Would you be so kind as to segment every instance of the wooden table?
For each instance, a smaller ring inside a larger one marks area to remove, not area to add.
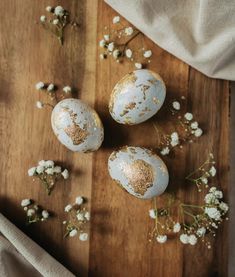
[[[80,25],[77,31],[67,28],[64,46],[60,47],[57,40],[35,23],[44,12],[47,5],[57,5],[58,1],[33,0],[1,0],[0,7],[2,13],[0,27],[0,149],[1,156],[0,165],[1,170],[0,203],[1,212],[75,274],[81,276],[146,276],[226,276],[228,255],[227,246],[227,223],[220,230],[209,252],[204,245],[199,243],[194,247],[184,246],[176,239],[164,245],[148,242],[148,235],[152,222],[148,217],[148,211],[151,206],[151,201],[141,201],[123,192],[110,178],[107,171],[107,159],[113,149],[126,144],[156,148],[156,137],[151,120],[140,125],[130,127],[117,124],[110,117],[107,106],[110,93],[115,83],[125,74],[134,69],[130,63],[118,64],[111,59],[100,61],[98,42],[103,34],[104,26],[108,26],[116,13],[102,1],[94,0],[81,1],[73,0],[59,1],[64,7],[77,17]],[[218,171],[217,180],[226,194],[228,190],[229,116],[229,82],[210,79],[163,50],[146,38],[145,43],[153,52],[153,58],[149,68],[159,73],[166,82],[168,99],[173,99],[183,95],[187,98],[185,110],[192,111],[205,130],[205,134],[198,142],[177,151],[174,157],[164,158],[171,175],[169,189],[174,191],[185,201],[199,201],[202,197],[192,188],[188,188],[182,180],[184,176],[206,159],[209,152],[213,151],[217,161]],[[70,85],[78,89],[77,96],[95,108],[102,118],[105,128],[105,140],[101,149],[94,154],[84,154],[72,153],[59,143],[51,130],[50,121],[50,110],[39,110],[34,107],[39,94],[35,91],[35,85],[38,81],[53,82],[59,86]],[[88,197],[92,216],[89,242],[83,243],[76,238],[64,239],[62,221],[67,218],[63,211],[65,205],[73,201],[78,194]],[[27,175],[27,170],[41,159],[52,159],[69,168],[72,176],[67,182],[59,184],[49,198],[37,182],[33,183]],[[56,217],[45,223],[25,227],[25,216],[20,204],[22,198],[31,198],[36,200],[42,205],[55,213]],[[164,114],[160,113],[155,119],[164,122]]]

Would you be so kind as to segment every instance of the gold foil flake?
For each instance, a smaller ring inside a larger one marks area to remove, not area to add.
[[[84,129],[80,128],[81,127],[77,124],[73,123],[73,124],[64,129],[65,133],[70,137],[73,142],[74,145],[78,145],[84,142],[87,137],[89,134],[87,130],[86,131],[86,126],[85,124]]]
[[[136,104],[135,102],[132,102],[130,103],[126,105],[125,104],[124,110],[120,115],[121,117],[125,115],[131,110],[135,108]]]
[[[137,160],[130,164],[126,163],[124,167],[123,165],[122,168],[123,173],[128,180],[129,183],[132,187],[135,193],[142,195],[144,195],[148,188],[153,186],[154,176],[154,174],[152,166],[143,160]]]
[[[141,90],[143,92],[144,96],[144,101],[146,98],[146,91],[151,87],[147,85],[143,85],[142,83]]]
[[[118,151],[114,151],[114,153],[113,151],[109,158],[110,161],[114,161],[117,157],[117,155]]]

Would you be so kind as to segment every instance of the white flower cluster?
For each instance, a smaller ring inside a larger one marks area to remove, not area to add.
[[[58,6],[54,8],[50,6],[47,6],[45,10],[50,13],[52,13],[55,17],[60,18],[61,18],[66,15],[66,11],[65,10],[62,6]],[[40,21],[43,23],[44,23],[48,20],[47,19],[45,15],[41,15],[40,17]],[[55,19],[53,20],[53,24],[55,24],[55,25],[59,23],[59,19]],[[58,23],[54,23],[55,20],[57,20]]]
[[[54,162],[55,161],[50,160],[44,161],[46,160],[42,160],[40,161],[39,161],[37,166],[35,167],[30,168],[28,171],[28,175],[30,176],[34,176],[42,174],[52,175],[56,174],[60,174],[62,175],[64,179],[68,179],[69,175],[69,173],[67,169],[62,170],[60,166],[56,166]]]
[[[191,234],[189,235],[184,233],[180,235],[180,240],[183,244],[187,244],[194,245],[196,244],[198,240],[196,236],[193,234]]]
[[[34,202],[30,199],[24,199],[21,201],[21,205],[26,213],[27,217],[27,220],[29,224],[38,222],[39,221],[44,221],[48,219],[49,217],[50,216],[48,211],[46,210],[41,210],[38,205],[32,203]]]
[[[160,235],[159,233],[156,237],[157,242],[161,243],[165,243],[166,242],[168,237],[167,236],[166,234]],[[175,233],[176,233],[180,232],[181,228],[181,224],[178,222],[174,224],[173,227],[172,231]]]
[[[73,237],[79,234],[79,239],[82,241],[86,241],[88,238],[88,234],[81,229],[83,229],[82,227],[90,221],[90,213],[84,208],[82,206],[84,203],[84,197],[80,196],[76,197],[75,202],[74,204],[69,204],[65,206],[64,211],[67,213],[74,213],[74,215],[71,220],[67,221],[64,221],[63,224],[66,224],[67,234],[68,236]],[[74,221],[75,219],[76,217],[76,222]]]

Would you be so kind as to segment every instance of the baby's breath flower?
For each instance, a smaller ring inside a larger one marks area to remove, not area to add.
[[[59,166],[55,166],[54,169],[54,173],[61,173],[61,167]]]
[[[132,27],[126,27],[125,30],[125,34],[128,36],[132,35],[134,31]]]
[[[44,171],[49,175],[53,175],[54,173],[54,169],[52,168],[48,168]]]
[[[105,34],[104,36],[104,40],[107,41],[109,41],[110,37],[108,34]]]
[[[216,208],[212,207],[205,207],[205,213],[211,218],[217,220],[215,221],[219,221],[221,219],[221,215],[220,211]]]
[[[201,180],[203,184],[208,184],[208,179],[206,177],[202,177]]]
[[[33,209],[28,209],[27,212],[27,216],[31,217],[32,216],[35,214],[35,210]]]
[[[188,240],[189,244],[194,245],[197,243],[197,237],[193,234],[189,235],[189,236]]]
[[[213,178],[216,174],[216,168],[213,166],[212,166],[209,171],[210,174]]]
[[[83,204],[84,200],[82,196],[78,196],[77,198],[76,196],[75,202],[78,206],[79,205]]]
[[[52,11],[52,7],[51,6],[47,6],[46,9],[47,12],[51,12]]]
[[[37,101],[36,103],[36,107],[39,109],[42,109],[43,107],[43,103],[41,101]]]
[[[188,114],[187,112],[184,116],[186,120],[191,121],[193,118],[193,114],[188,112]]]
[[[223,194],[222,191],[218,190],[217,189],[214,193],[215,197],[219,199],[222,199],[223,198]]]
[[[167,240],[167,236],[165,235],[158,235],[156,238],[156,240],[160,243],[165,243]]]
[[[121,52],[117,49],[116,48],[113,52],[113,57],[116,59],[119,57]]]
[[[72,209],[72,205],[71,204],[67,204],[69,205],[65,206],[64,211],[66,212],[70,212]]]
[[[90,213],[88,212],[87,211],[84,215],[84,216],[88,222],[90,219]]]
[[[106,43],[104,39],[102,39],[101,41],[100,39],[99,46],[103,48],[106,46]]]
[[[224,202],[220,202],[220,203],[219,207],[222,211],[227,212],[229,209],[228,205]]]
[[[21,202],[21,206],[24,207],[25,207],[31,204],[31,200],[29,199],[23,199]]]
[[[192,125],[190,125],[193,130],[197,129],[198,127],[198,122],[195,121],[190,124]]]
[[[46,22],[46,16],[44,15],[43,14],[40,18],[41,23],[42,22]]]
[[[60,174],[62,175],[64,179],[68,179],[69,177],[69,173],[67,169],[63,169],[65,170]]]
[[[179,222],[178,222],[176,223],[175,223],[173,227],[173,231],[174,233],[178,233],[181,229],[181,226]]]
[[[197,236],[200,237],[204,236],[206,232],[206,228],[204,227],[199,228],[196,232]]]
[[[54,11],[54,14],[57,16],[62,17],[64,15],[65,11],[63,7],[61,6],[57,6]]]
[[[36,171],[39,175],[40,174],[44,172],[44,166],[39,165],[38,167],[37,165]]]
[[[114,50],[114,42],[112,42],[108,44],[108,51],[111,52]]]
[[[88,234],[86,233],[81,233],[79,236],[79,240],[83,241],[87,241],[88,237]]]
[[[131,49],[127,49],[125,52],[125,54],[127,58],[131,58],[132,56],[132,50]]]
[[[146,50],[143,55],[145,58],[150,58],[152,55],[152,51],[150,50]]]
[[[177,132],[173,132],[171,135],[171,143],[172,147],[173,147],[179,144],[179,136]]]
[[[115,16],[113,19],[113,24],[116,24],[120,22],[120,16]]]
[[[150,218],[155,219],[156,219],[157,215],[157,210],[155,209],[151,209],[150,208],[149,213]]]
[[[69,236],[72,237],[76,236],[78,233],[79,232],[75,229],[74,229],[69,232]]]
[[[43,210],[42,213],[42,217],[45,219],[49,218],[49,214],[47,210]]]
[[[170,153],[170,150],[168,146],[166,147],[164,147],[161,151],[160,153],[162,154],[160,155],[164,155],[162,156],[167,155]]]
[[[48,91],[50,92],[54,90],[55,87],[54,84],[52,84],[52,83],[48,85],[47,90]]]
[[[216,187],[215,188],[214,186],[210,188],[209,192],[212,193],[213,193],[217,190]]]
[[[140,63],[135,63],[135,66],[137,69],[141,69],[142,68],[142,64]]]
[[[103,59],[102,60],[106,58],[106,55],[103,53],[101,53],[99,57],[101,58],[99,59]]]
[[[78,213],[76,216],[78,221],[83,221],[84,219],[84,215],[82,213]]]
[[[58,19],[55,19],[51,22],[55,25],[58,25],[59,21]]]
[[[189,242],[189,236],[186,234],[181,234],[180,237],[180,241],[184,244],[188,244]]]
[[[41,82],[38,82],[35,86],[36,90],[40,90],[44,88],[45,86],[45,84],[44,83],[40,81]]]
[[[44,160],[40,160],[38,163],[39,166],[46,166],[46,161]]]
[[[46,161],[45,162],[45,167],[54,167],[54,161],[50,160]]]
[[[202,129],[201,128],[197,128],[194,133],[195,137],[200,137],[203,133]]]
[[[34,175],[36,172],[36,167],[33,167],[29,169],[28,172],[29,177],[30,176],[34,176]]]
[[[63,89],[63,90],[66,94],[71,93],[72,90],[70,86],[65,86]]]
[[[173,108],[176,110],[180,110],[180,103],[178,101],[174,101],[172,104]]]
[[[219,201],[218,200],[215,196],[214,193],[210,193],[206,194],[206,195],[204,199],[206,204],[218,204]]]

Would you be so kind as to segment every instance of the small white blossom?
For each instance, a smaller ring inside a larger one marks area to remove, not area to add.
[[[104,36],[104,40],[107,41],[109,41],[110,37],[108,34],[105,34]]]
[[[52,168],[48,168],[44,171],[49,175],[53,175],[54,173],[54,169]]]
[[[54,169],[54,173],[61,173],[61,167],[59,166],[55,166]]]
[[[204,227],[199,228],[196,232],[197,236],[200,237],[204,236],[206,232],[206,228]]]
[[[66,93],[70,93],[72,90],[70,86],[65,86],[63,89],[64,92]]]
[[[65,170],[60,174],[62,175],[64,179],[68,179],[69,177],[69,173],[67,169],[63,169]]]
[[[177,132],[173,132],[171,135],[171,144],[173,147],[179,144],[179,137]]]
[[[189,236],[188,240],[189,244],[194,245],[197,243],[197,237],[193,234],[189,235]]]
[[[79,236],[79,240],[83,241],[87,241],[88,237],[88,234],[86,233],[81,233]]]
[[[75,216],[77,216],[77,220],[79,221],[83,221],[84,219],[84,215],[81,213],[79,213]]]
[[[200,137],[203,133],[202,129],[201,128],[197,128],[194,133],[195,137]]]
[[[31,217],[32,216],[35,214],[35,210],[33,209],[28,209],[27,212],[27,216]]]
[[[169,147],[165,147],[161,150],[160,154],[161,152],[161,156],[162,155],[165,156],[163,155],[168,155],[170,151]]]
[[[42,82],[38,82],[35,86],[36,90],[40,90],[44,88],[45,86],[46,85]]]
[[[212,166],[209,171],[210,174],[213,178],[216,174],[216,168],[213,166]]]
[[[76,196],[75,202],[78,206],[79,205],[83,204],[84,200],[82,196],[78,196],[77,198]]]
[[[21,206],[24,207],[25,207],[31,204],[31,200],[29,199],[23,199],[21,202]]]
[[[150,50],[146,50],[143,55],[145,58],[150,58],[152,55],[152,51]]]
[[[119,56],[120,54],[120,51],[117,49],[116,48],[113,52],[113,56],[116,60]]]
[[[90,219],[90,213],[88,212],[86,212],[84,216],[88,222]]]
[[[55,161],[49,160],[45,162],[45,167],[54,167],[54,162]]]
[[[125,34],[128,36],[132,35],[134,31],[132,27],[126,27],[125,30]]]
[[[116,24],[120,22],[120,16],[115,16],[113,19],[113,24]]]
[[[114,50],[114,42],[112,42],[108,44],[108,51],[111,52]]]
[[[181,226],[179,222],[176,222],[178,223],[174,224],[173,228],[173,232],[176,233],[177,233],[181,230]]]
[[[211,218],[217,220],[215,221],[219,221],[221,219],[221,215],[220,211],[216,208],[212,207],[206,207],[205,209],[205,213]]]
[[[53,85],[52,83],[48,85],[47,90],[48,92],[49,90],[49,92],[54,90],[55,88],[54,83]]]
[[[44,172],[44,166],[39,165],[38,167],[37,165],[36,171],[39,175],[40,174]]]
[[[71,203],[70,205],[69,203],[64,209],[65,212],[67,212],[71,211],[72,207]]]
[[[229,206],[224,202],[221,202],[219,206],[219,207],[222,211],[227,212],[229,210]]]
[[[100,39],[99,46],[103,48],[104,48],[106,44],[105,40],[103,38],[101,41]]]
[[[100,59],[103,59],[101,60],[105,59],[106,55],[105,57],[105,53],[104,55],[103,53],[99,55]]]
[[[38,163],[39,166],[46,166],[46,161],[44,160],[40,160]]]
[[[61,6],[57,6],[54,11],[54,14],[60,17],[62,17],[64,15],[65,11],[63,7]]]
[[[49,214],[47,210],[43,210],[42,213],[42,217],[45,219],[49,218]]]
[[[41,23],[42,22],[46,22],[46,16],[44,15],[43,14],[40,18]]]
[[[78,232],[76,229],[74,229],[69,232],[69,236],[72,237],[76,236]]]
[[[137,69],[141,69],[142,68],[142,64],[140,63],[135,63],[135,66]]]
[[[223,198],[223,194],[222,191],[216,190],[214,193],[215,197],[219,199],[222,199]]]
[[[210,193],[206,194],[206,195],[204,199],[206,204],[218,204],[219,202],[215,195],[213,194],[215,193]]]
[[[59,21],[58,19],[54,19],[52,23],[55,25],[56,25],[60,22]]]
[[[125,54],[127,58],[131,58],[133,53],[132,54],[132,50],[131,49],[127,49],[125,52]]]
[[[189,242],[189,236],[186,234],[181,234],[180,237],[180,241],[184,244],[188,244]]]
[[[52,11],[52,7],[51,6],[47,6],[46,9],[47,12],[51,12]]]
[[[193,117],[192,113],[186,113],[184,116],[186,120],[190,121],[194,118]]]
[[[190,124],[192,125],[190,125],[193,130],[197,129],[198,127],[198,122],[195,121]]]
[[[167,236],[165,235],[158,235],[156,239],[159,243],[165,243],[167,240]]]
[[[217,190],[216,187],[211,187],[209,191],[209,192],[213,193]]]
[[[150,208],[149,213],[150,218],[155,219],[156,219],[157,215],[157,210],[153,209],[151,209]]]
[[[203,184],[208,184],[208,179],[205,177],[201,177],[201,180]]]
[[[173,108],[176,110],[180,110],[180,103],[178,101],[174,101],[172,104]]]
[[[34,175],[36,171],[36,167],[33,167],[28,170],[28,174],[29,176],[33,176]]]
[[[36,107],[39,109],[42,109],[43,107],[43,103],[41,101],[37,101],[36,103]]]

